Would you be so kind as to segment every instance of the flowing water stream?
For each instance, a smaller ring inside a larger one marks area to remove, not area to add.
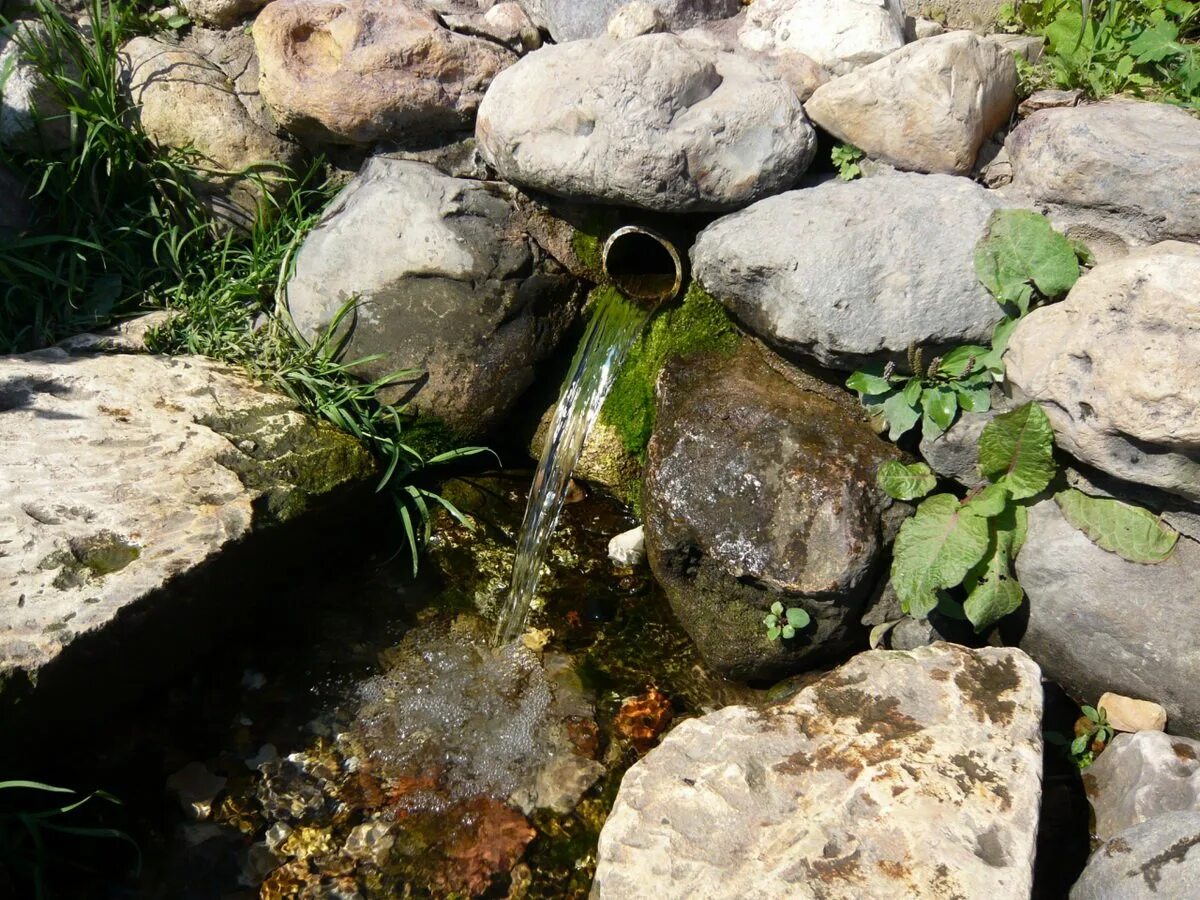
[[[541,574],[552,534],[565,502],[569,479],[581,455],[584,444],[623,361],[651,315],[652,308],[629,300],[616,289],[608,286],[594,292],[594,307],[589,324],[567,375],[530,492],[514,565],[510,589],[496,630],[495,643],[504,645],[522,635]]]

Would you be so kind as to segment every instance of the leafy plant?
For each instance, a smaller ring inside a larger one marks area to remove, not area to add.
[[[1110,743],[1115,735],[1115,729],[1108,723],[1106,710],[1085,705],[1080,708],[1083,715],[1075,721],[1073,738],[1068,741],[1059,735],[1047,736],[1064,748],[1072,760],[1081,770],[1090,767],[1099,753]]]
[[[26,879],[32,884],[34,897],[38,900],[47,896],[46,877],[51,861],[62,863],[50,854],[51,838],[57,835],[119,840],[130,844],[137,856],[136,863],[140,869],[140,851],[135,841],[124,832],[110,828],[70,824],[69,815],[96,799],[119,805],[119,800],[106,792],[97,791],[83,797],[33,812],[21,809],[13,812],[0,812],[0,868]],[[11,780],[0,782],[0,791],[33,791],[46,794],[75,796],[75,791],[31,781]]]
[[[785,608],[781,602],[777,601],[772,604],[769,614],[763,619],[769,640],[784,639],[792,639],[796,633],[809,625],[811,620],[810,616],[803,608],[793,607]]]
[[[1014,573],[1014,563],[1026,540],[1028,523],[1027,505],[1043,494],[1057,475],[1053,430],[1042,408],[1033,402],[995,417],[984,429],[978,441],[979,469],[986,482],[970,490],[964,499],[945,492],[927,496],[899,530],[894,549],[890,580],[905,613],[921,619],[934,610],[969,620],[980,633],[1019,607],[1024,595]],[[1149,512],[1115,500],[1092,498],[1070,489],[1055,496],[1066,517],[1100,546],[1134,562],[1160,562],[1168,556],[1179,536]],[[927,495],[937,483],[926,466],[887,463],[876,473],[878,486],[895,499],[910,500]]]
[[[831,152],[831,158],[840,179],[850,181],[859,177],[863,173],[859,163],[864,157],[864,151],[852,145],[843,143],[835,146]]]
[[[1046,38],[1046,52],[1037,64],[1023,66],[1025,79],[1035,86],[1043,84],[1084,91],[1095,99],[1122,93],[1200,108],[1200,50],[1195,41],[1200,28],[1200,5],[1191,0],[1027,0],[1005,10],[1004,19],[1009,25]]]
[[[1048,301],[1065,295],[1080,277],[1080,262],[1091,261],[1087,249],[1054,230],[1047,217],[1033,211],[1017,209],[996,210],[990,218],[983,237],[976,247],[974,261],[977,277],[1001,305],[1018,315],[1026,315],[1037,300]]]

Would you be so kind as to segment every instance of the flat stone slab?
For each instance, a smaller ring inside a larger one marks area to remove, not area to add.
[[[328,495],[359,484],[375,470],[371,456],[352,438],[301,413],[290,399],[263,388],[227,366],[204,358],[115,353],[76,355],[59,348],[0,359],[0,680],[19,672],[33,675],[81,636],[105,628],[131,607],[149,602],[160,589],[262,526],[289,520]]]

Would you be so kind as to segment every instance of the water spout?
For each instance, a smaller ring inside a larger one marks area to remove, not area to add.
[[[603,248],[603,269],[611,284],[600,287],[592,293],[593,304],[589,324],[565,380],[531,490],[519,540],[510,588],[495,636],[496,644],[508,644],[523,633],[552,536],[563,506],[570,477],[580,457],[587,437],[625,357],[657,306],[674,298],[683,286],[684,272],[681,255],[672,242],[651,230],[629,225],[611,234]]]

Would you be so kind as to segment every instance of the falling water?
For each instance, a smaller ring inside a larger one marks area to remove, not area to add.
[[[594,306],[587,330],[575,356],[560,395],[553,423],[544,447],[528,501],[517,552],[509,594],[497,628],[496,643],[505,644],[522,634],[541,573],[551,536],[564,504],[569,479],[580,457],[587,435],[598,415],[621,364],[651,314],[649,307],[629,301],[615,287],[602,287],[593,292]]]

